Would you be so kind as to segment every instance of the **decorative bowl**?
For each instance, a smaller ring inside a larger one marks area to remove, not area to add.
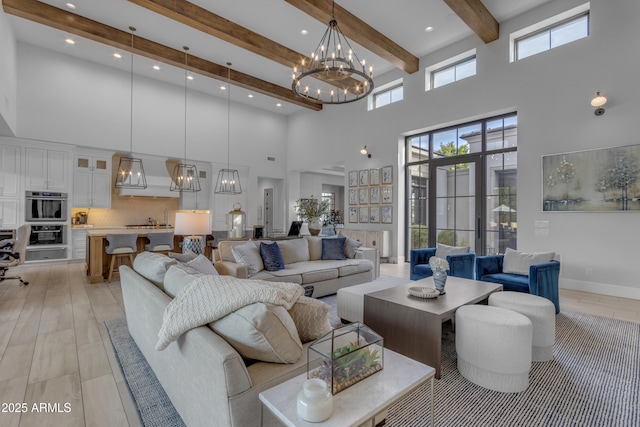
[[[440,295],[439,291],[433,288],[423,287],[413,287],[409,288],[409,294],[416,297],[421,298],[435,298]]]

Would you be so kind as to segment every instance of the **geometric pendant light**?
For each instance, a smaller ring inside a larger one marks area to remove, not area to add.
[[[173,172],[169,191],[192,192],[196,192],[201,191],[196,165],[187,164],[187,93],[188,71],[188,53],[189,47],[184,46],[185,54],[185,65],[184,88],[184,157],[183,162],[176,165]]]
[[[220,169],[215,190],[215,194],[237,195],[242,193],[238,170],[230,168],[230,119],[231,106],[230,99],[231,84],[230,83],[231,63],[227,61],[228,70],[227,89],[228,95],[227,104],[228,108],[227,123],[227,134],[228,138],[227,151],[227,169]]]
[[[142,159],[133,157],[132,140],[133,142],[133,73],[134,51],[134,33],[136,29],[130,25],[131,35],[131,58],[130,91],[130,151],[128,157],[121,157],[120,160],[116,177],[115,186],[119,188],[147,189],[147,184]]]

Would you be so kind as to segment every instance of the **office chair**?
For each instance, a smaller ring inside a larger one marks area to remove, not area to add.
[[[30,284],[19,276],[6,276],[5,274],[10,267],[18,266],[24,262],[26,254],[26,247],[28,243],[31,230],[31,224],[24,224],[18,228],[15,242],[12,249],[8,250],[4,250],[0,249],[0,254],[7,255],[5,259],[0,260],[0,282],[11,279],[16,279],[25,285]]]

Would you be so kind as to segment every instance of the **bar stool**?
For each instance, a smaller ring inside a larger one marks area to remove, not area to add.
[[[149,244],[145,245],[145,250],[153,252],[160,252],[165,254],[173,250],[174,246],[174,232],[151,232],[146,235],[149,240]]]
[[[106,237],[108,245],[105,251],[107,254],[111,255],[111,259],[110,268],[107,281],[110,282],[112,277],[114,267],[116,258],[119,257],[127,256],[129,259],[131,267],[133,268],[133,255],[136,251],[137,247],[137,233],[127,233],[125,234],[107,234]]]

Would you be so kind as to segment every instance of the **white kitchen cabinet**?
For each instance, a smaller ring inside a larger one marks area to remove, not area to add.
[[[21,148],[17,146],[5,145],[0,145],[0,197],[19,197],[23,195],[20,192],[20,180]]]
[[[111,158],[107,156],[89,156],[77,154],[74,157],[74,170],[73,197],[72,206],[75,208],[111,208]]]
[[[210,167],[204,167],[206,165],[196,164],[201,188],[201,191],[197,192],[182,192],[180,198],[180,210],[206,210],[210,209],[209,206],[211,187],[211,171]]]
[[[20,224],[20,214],[20,199],[16,198],[0,198],[0,227],[5,228],[18,228]]]
[[[85,259],[86,257],[87,233],[87,229],[72,229],[72,259]]]
[[[37,190],[68,191],[68,153],[63,151],[51,150],[29,147],[25,149],[26,162],[25,185],[26,190]]]

